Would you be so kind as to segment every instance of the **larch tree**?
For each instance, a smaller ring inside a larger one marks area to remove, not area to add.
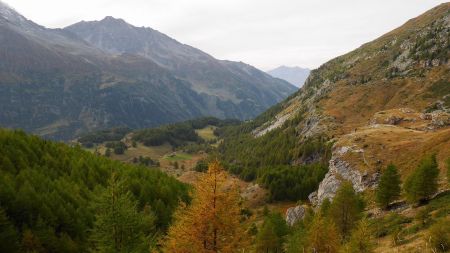
[[[163,242],[163,252],[172,253],[211,253],[219,252],[223,253],[236,252],[244,252],[248,242],[247,234],[240,222],[241,217],[240,212],[240,199],[237,187],[227,182],[228,175],[221,167],[217,160],[209,164],[207,172],[201,176],[194,186],[194,193],[192,203],[188,206],[181,206],[179,210],[175,213],[174,223],[169,229],[168,234]]]
[[[373,253],[374,251],[375,245],[373,241],[373,237],[370,229],[370,225],[368,220],[365,218],[359,221],[356,227],[353,231],[348,242],[343,247],[341,251],[343,253]]]
[[[335,224],[343,240],[346,240],[350,234],[351,231],[354,227],[360,218],[363,210],[363,206],[361,198],[358,195],[353,188],[352,182],[344,181],[338,190],[332,202],[330,207],[329,212],[330,217]]]
[[[314,218],[308,230],[307,241],[307,252],[330,253],[337,253],[340,247],[339,236],[338,232],[334,223],[323,217],[318,213]]]
[[[435,154],[424,157],[421,161],[420,164],[406,180],[405,183],[405,190],[408,201],[413,203],[428,199],[430,197],[436,192],[438,188],[438,184],[437,180],[439,175],[439,170],[436,159],[436,155]]]
[[[381,208],[386,209],[391,202],[396,199],[400,196],[401,190],[400,184],[401,184],[400,176],[396,167],[391,163],[383,172],[380,178],[378,186],[376,193],[376,200],[378,204]]]

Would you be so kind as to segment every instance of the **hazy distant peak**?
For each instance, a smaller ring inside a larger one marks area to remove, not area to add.
[[[273,76],[284,80],[298,87],[302,86],[309,75],[310,73],[310,69],[296,66],[291,67],[283,65],[267,72],[269,74]]]

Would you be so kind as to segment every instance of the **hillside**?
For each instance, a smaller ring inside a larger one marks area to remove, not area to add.
[[[127,126],[132,128],[151,127],[203,116],[216,116],[222,118],[235,118],[246,119],[251,118],[295,91],[295,87],[285,82],[276,79],[250,66],[240,63],[218,61],[198,50],[181,44],[170,38],[153,30],[137,28],[115,19],[107,18],[101,22],[120,32],[121,26],[130,27],[131,32],[142,39],[130,37],[147,45],[152,45],[152,35],[165,40],[152,49],[165,59],[170,58],[172,63],[180,61],[177,55],[170,55],[177,50],[162,50],[159,46],[172,45],[192,53],[186,56],[189,61],[176,71],[155,59],[131,50],[111,51],[100,48],[70,31],[75,29],[47,29],[27,19],[3,3],[0,3],[0,56],[3,60],[0,66],[0,102],[3,109],[0,113],[0,123],[3,127],[20,128],[50,138],[67,140],[84,132],[116,126]],[[201,82],[194,82],[180,73],[203,73]],[[208,62],[202,65],[190,61],[197,55],[208,58]],[[214,76],[214,81],[206,78]],[[207,74],[214,71],[214,75]]]
[[[136,225],[135,230],[136,236],[142,233],[143,238],[138,238],[141,249],[148,249],[168,226],[173,212],[181,199],[188,201],[188,187],[162,172],[142,166],[127,165],[94,155],[79,148],[43,140],[20,131],[11,131],[0,129],[0,202],[1,252],[86,252],[94,249],[96,232],[101,233],[95,229],[99,225],[95,220],[104,219],[105,211],[101,205],[102,201],[118,201],[113,207],[119,210],[112,214],[118,228],[122,219]],[[139,221],[145,222],[139,228],[133,215],[139,215]],[[113,198],[108,200],[112,186]],[[4,237],[8,231],[8,237]]]
[[[448,130],[450,106],[450,75],[448,59],[449,55],[449,4],[442,4],[376,40],[368,43],[353,51],[328,62],[312,72],[304,87],[284,101],[261,115],[253,121],[245,124],[238,129],[230,129],[228,138],[221,147],[226,160],[246,169],[244,164],[253,165],[257,167],[284,164],[310,163],[318,160],[326,154],[317,146],[309,145],[314,139],[333,140],[333,157],[338,156],[338,150],[343,147],[351,147],[363,154],[370,168],[358,165],[356,161],[350,160],[355,170],[369,171],[392,162],[399,163],[403,172],[407,175],[409,166],[417,164],[418,159],[415,153],[418,149],[437,152],[442,167],[445,159],[450,155]],[[399,156],[392,157],[387,154],[398,151],[405,140],[422,139],[422,135],[433,135],[433,146],[428,149],[425,143],[410,143],[412,149],[401,149],[403,153]],[[371,142],[363,144],[365,138],[353,138],[359,135],[366,137],[368,131],[377,137]],[[412,161],[407,164],[402,163],[398,158],[413,157]],[[282,150],[282,155],[269,152],[275,149]],[[398,132],[402,131],[409,134],[399,136]],[[375,145],[382,145],[383,149],[379,151]],[[281,141],[289,138],[289,142]],[[254,166],[248,166],[252,171]]]
[[[285,80],[294,85],[298,87],[302,87],[309,75],[311,70],[306,68],[297,67],[293,67],[281,66],[266,72],[269,74],[274,77],[279,78]]]
[[[253,180],[267,187],[275,199],[296,201],[300,199],[309,206],[318,207],[327,199],[332,201],[343,182],[349,181],[356,192],[362,193],[367,205],[365,211],[368,216],[374,215],[378,219],[370,226],[371,232],[383,227],[383,233],[373,232],[377,240],[377,252],[390,252],[391,245],[387,236],[397,236],[388,227],[405,229],[401,236],[407,238],[400,243],[394,242],[395,249],[401,252],[427,252],[423,239],[430,224],[422,226],[412,219],[421,213],[432,212],[432,217],[438,219],[448,217],[447,210],[431,212],[436,207],[443,208],[449,196],[445,194],[431,206],[414,208],[400,201],[399,208],[391,212],[383,212],[376,208],[374,196],[380,176],[389,164],[397,165],[401,180],[405,181],[421,163],[422,158],[436,153],[438,171],[438,191],[446,191],[448,187],[448,161],[450,157],[450,40],[450,3],[445,3],[409,21],[402,26],[355,50],[332,60],[312,71],[304,86],[296,93],[251,121],[236,127],[230,127],[224,131],[224,141],[219,147],[223,161],[227,163],[231,172],[246,180]],[[329,172],[319,175],[319,183],[307,181],[315,190],[305,188],[305,182],[296,177],[298,166],[306,168],[326,166]],[[305,206],[291,207],[286,216],[305,216]],[[292,190],[299,186],[302,190],[292,196]],[[305,197],[305,189],[310,196]],[[400,198],[405,199],[405,191]]]

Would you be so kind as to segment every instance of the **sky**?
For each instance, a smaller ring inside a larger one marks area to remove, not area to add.
[[[150,27],[160,31],[181,42],[198,48],[219,59],[245,62],[264,70],[269,70],[282,65],[315,68],[335,57],[355,49],[364,43],[368,42],[401,25],[407,21],[445,1],[425,0],[219,0],[79,0],[75,1],[61,0],[2,0],[26,17],[41,25],[51,28],[61,28],[80,21],[100,20],[107,16],[120,17],[132,25]]]

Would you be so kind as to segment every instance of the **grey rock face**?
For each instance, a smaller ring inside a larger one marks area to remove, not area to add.
[[[320,184],[317,192],[310,194],[309,199],[314,206],[320,206],[323,201],[327,198],[332,200],[343,181],[349,181],[353,184],[353,188],[358,192],[362,192],[369,187],[373,187],[377,185],[378,174],[369,175],[361,172],[342,159],[342,155],[348,152],[364,152],[361,150],[354,150],[350,147],[335,147],[333,151],[332,157],[329,162],[329,170]]]
[[[298,206],[292,207],[287,209],[286,214],[286,221],[289,226],[293,226],[296,222],[304,218],[306,210],[303,206],[299,205]]]

